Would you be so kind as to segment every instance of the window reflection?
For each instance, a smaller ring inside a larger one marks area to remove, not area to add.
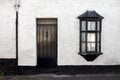
[[[95,43],[87,43],[87,51],[95,51]]]
[[[95,22],[88,22],[88,30],[95,30]]]
[[[82,52],[85,52],[85,45],[87,44],[83,43],[82,44]]]
[[[87,36],[87,41],[90,42],[95,42],[95,33],[88,33]]]
[[[86,39],[85,35],[87,34],[85,33],[81,33],[82,35],[81,34],[82,38],[82,41],[85,41]]]
[[[81,30],[84,31],[86,30],[86,21],[82,21],[82,26]]]

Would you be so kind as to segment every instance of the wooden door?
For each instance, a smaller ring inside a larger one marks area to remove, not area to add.
[[[57,66],[57,19],[55,18],[48,18],[50,19],[46,18],[39,18],[41,19],[37,19],[37,52],[38,60],[37,58],[38,66],[41,67],[53,67]]]

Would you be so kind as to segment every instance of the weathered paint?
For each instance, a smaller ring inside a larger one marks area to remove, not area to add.
[[[15,0],[0,0],[0,58],[16,58],[16,54],[15,39],[15,34],[16,36],[15,31],[15,17],[16,19],[15,9],[14,4],[15,6]]]

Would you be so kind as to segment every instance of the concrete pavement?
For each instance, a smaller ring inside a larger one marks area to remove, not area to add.
[[[47,74],[42,74],[38,75],[28,75],[14,76],[2,76],[1,75],[0,80],[120,80],[120,74],[94,74],[90,75],[92,74],[82,75],[61,75]]]

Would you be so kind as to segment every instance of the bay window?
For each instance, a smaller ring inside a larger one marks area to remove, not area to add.
[[[80,54],[84,57],[86,58],[86,56],[88,61],[92,61],[98,56],[101,54],[102,54],[101,49],[101,24],[103,17],[94,11],[87,11],[78,17],[80,21],[80,50],[79,54]]]

